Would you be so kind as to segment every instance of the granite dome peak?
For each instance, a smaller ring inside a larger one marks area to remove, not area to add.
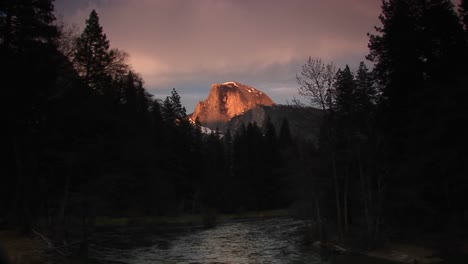
[[[263,92],[253,87],[234,81],[230,81],[224,83],[212,85],[207,98],[197,104],[191,117],[192,121],[197,119],[202,125],[212,129],[218,128],[222,130],[225,129],[227,122],[232,119],[232,118],[258,106],[270,106],[274,104],[270,97]]]

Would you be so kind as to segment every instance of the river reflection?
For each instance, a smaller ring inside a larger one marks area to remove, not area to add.
[[[151,236],[151,246],[142,246],[131,249],[114,249],[110,248],[100,249],[97,253],[98,257],[102,259],[133,264],[166,263],[313,263],[322,263],[317,255],[303,248],[301,241],[300,229],[304,226],[304,222],[286,218],[276,218],[264,220],[237,222],[222,224],[214,228],[175,232],[163,236],[159,235]]]
[[[328,260],[321,259],[319,255],[310,248],[305,247],[302,242],[304,222],[288,218],[273,218],[269,219],[243,221],[220,224],[214,228],[206,229],[200,228],[180,229],[164,232],[145,231],[140,229],[121,232],[112,232],[98,234],[102,240],[100,244],[109,246],[105,248],[94,246],[93,257],[107,261],[132,264],[185,263],[253,263],[257,264],[264,263],[301,263],[314,264],[325,263],[342,264],[346,263],[373,264],[390,263],[384,261],[354,256],[335,256]]]

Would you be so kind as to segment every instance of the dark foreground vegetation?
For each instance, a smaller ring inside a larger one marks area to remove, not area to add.
[[[1,150],[4,163],[0,188],[0,225],[27,234],[38,230],[52,241],[67,241],[80,236],[80,254],[85,256],[96,217],[145,216],[228,213],[291,207],[296,215],[313,219],[314,240],[354,241],[362,247],[370,247],[389,240],[425,234],[436,234],[449,240],[448,248],[457,248],[456,242],[466,239],[468,187],[467,157],[468,69],[468,3],[464,0],[457,10],[449,0],[398,0],[384,1],[380,18],[382,23],[370,37],[368,60],[374,64],[371,71],[362,62],[354,73],[348,66],[336,71],[333,65],[311,57],[297,76],[301,94],[311,100],[312,105],[323,111],[320,136],[316,142],[292,137],[286,118],[278,129],[268,120],[263,124],[247,124],[235,132],[203,134],[199,123],[191,124],[176,89],[164,100],[155,99],[145,90],[143,79],[126,64],[127,53],[111,48],[95,11],[90,14],[83,32],[77,33],[55,22],[52,1],[0,1],[0,65],[5,133]]]
[[[466,116],[468,106],[467,73],[468,40],[467,1],[462,1],[458,9],[449,1],[437,0],[425,1],[396,0],[383,2],[380,18],[382,26],[376,28],[376,34],[369,34],[369,54],[366,58],[375,65],[371,72],[361,63],[355,73],[348,66],[335,72],[334,64],[326,64],[317,59],[309,59],[298,76],[300,91],[325,112],[322,133],[318,151],[321,162],[319,167],[311,170],[311,177],[317,182],[311,190],[316,210],[314,215],[320,237],[324,237],[324,228],[319,225],[332,219],[338,240],[359,239],[367,248],[391,239],[417,237],[435,233],[446,244],[442,245],[447,251],[459,249],[459,239],[466,239],[468,180],[466,163],[467,159]],[[322,213],[322,208],[335,211]]]

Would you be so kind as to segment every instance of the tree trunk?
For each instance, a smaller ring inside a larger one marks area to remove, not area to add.
[[[331,155],[332,165],[332,169],[334,185],[337,216],[337,220],[338,236],[341,241],[343,235],[342,226],[342,217],[341,210],[340,195],[340,191],[338,178],[337,171],[336,159],[334,151],[332,151]]]
[[[358,159],[359,175],[361,187],[364,210],[365,219],[366,223],[367,235],[369,237],[372,229],[369,211],[369,194],[368,196],[370,186],[366,183],[366,178],[367,178],[364,174],[362,161],[361,150],[360,145],[358,145],[357,154]]]
[[[316,193],[314,193],[314,200],[316,212],[316,220],[319,233],[319,239],[320,241],[324,241],[324,237],[323,230],[321,214],[320,209],[319,201]]]
[[[198,185],[195,187],[195,191],[194,196],[192,200],[192,204],[191,213],[192,215],[196,214],[197,210],[197,208],[200,208],[199,203],[200,192],[200,188]]]
[[[333,184],[335,193],[335,197],[337,216],[337,230],[339,239],[341,240],[343,236],[342,223],[342,215],[340,199],[340,191],[338,175],[337,169],[337,165],[335,149],[335,144],[331,129],[331,118],[330,113],[327,113],[326,120],[326,126],[327,136],[329,147],[332,170]]]
[[[57,222],[55,226],[55,234],[60,241],[65,237],[65,235],[63,231],[65,228],[65,214],[68,203],[69,195],[69,188],[71,179],[71,175],[73,170],[73,161],[72,154],[69,154],[66,161],[67,170],[65,174],[65,182],[64,187],[63,194],[58,212],[57,217]]]
[[[82,204],[82,242],[81,242],[79,255],[81,258],[88,259],[89,249],[89,205],[87,201],[83,201]],[[85,198],[83,199],[88,199],[86,198]]]
[[[21,188],[23,181],[23,164],[22,160],[16,137],[12,135],[11,140],[13,151],[15,157],[16,173],[17,178],[16,182],[15,191],[14,195],[15,195],[13,202],[12,208],[14,208],[14,210],[18,210],[20,206],[21,192]]]
[[[343,205],[344,229],[346,235],[349,231],[349,226],[348,207],[348,201],[349,181],[349,164],[348,164],[345,169],[344,189],[343,190]]]
[[[26,188],[29,184],[26,178],[25,169],[29,168],[25,166],[25,159],[27,164],[28,159],[23,156],[20,149],[18,145],[18,141],[16,136],[12,135],[11,137],[12,141],[12,145],[15,158],[16,167],[17,173],[17,178],[15,190],[15,197],[13,201],[13,217],[17,224],[20,229],[21,233],[25,234],[29,234],[31,231],[31,220],[32,222],[30,211],[30,200],[29,198],[31,194],[27,191],[31,191]],[[28,153],[31,155],[33,153]]]

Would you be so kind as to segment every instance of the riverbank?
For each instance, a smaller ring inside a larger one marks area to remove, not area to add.
[[[390,243],[382,248],[375,250],[370,251],[365,253],[365,255],[376,258],[383,259],[399,263],[422,263],[426,264],[433,263],[443,263],[444,259],[437,257],[436,250],[429,248],[416,245],[412,244],[394,244]]]
[[[217,214],[212,212],[208,215],[200,214],[177,216],[161,216],[139,217],[97,217],[95,221],[95,227],[117,227],[137,225],[202,225],[206,224],[206,217],[214,217],[216,222],[220,224],[231,221],[240,220],[257,219],[279,217],[286,217],[291,215],[287,209],[280,209],[278,210],[256,211],[252,211],[234,214]]]
[[[442,243],[440,235],[428,235],[418,238],[413,238],[405,242],[394,240],[389,242],[385,245],[377,249],[369,251],[360,251],[350,250],[351,254],[344,254],[346,259],[353,258],[357,260],[350,263],[378,263],[380,264],[389,263],[423,263],[427,264],[434,263],[448,264],[459,263],[468,263],[468,241],[463,242],[459,242],[461,248],[456,248],[452,245],[454,241]],[[204,215],[185,215],[187,216],[169,217],[122,218],[98,218],[96,222],[97,226],[105,227],[106,226],[145,226],[145,225],[178,227],[179,226],[204,226]],[[238,214],[224,214],[216,215],[216,220],[217,224],[221,224],[234,221],[247,221],[265,219],[276,217],[287,217],[291,214],[286,210],[273,210],[271,211],[249,212]],[[453,253],[447,254],[445,246],[448,246],[449,243]],[[449,240],[451,237],[445,237],[444,240]],[[364,258],[368,262],[362,262]]]
[[[412,236],[403,240],[403,239],[398,240],[397,238],[378,249],[366,253],[370,256],[389,259],[403,263],[432,263],[455,264],[464,264],[468,263],[468,240],[466,236],[456,232],[449,232],[445,233],[442,232],[438,233],[426,233]]]
[[[343,249],[342,253],[348,261],[350,255],[359,259],[359,256],[369,257],[378,260],[383,260],[396,264],[400,263],[423,264],[431,264],[435,263],[442,264],[464,264],[468,263],[468,240],[458,241],[454,242],[455,239],[449,242],[445,241],[440,241],[436,235],[423,241],[416,239],[404,242],[389,242],[379,248],[368,251],[360,251],[348,250],[339,246],[333,246],[339,249]],[[355,261],[350,263],[362,263],[358,260]]]
[[[31,237],[18,236],[14,231],[0,231],[0,236],[1,246],[4,250],[7,256],[8,263],[17,264],[35,264],[58,263],[70,263],[77,264],[82,262],[78,260],[70,259],[53,260],[45,258],[40,255],[40,248],[39,241]],[[388,263],[437,263],[443,260],[441,259],[427,257],[433,255],[434,251],[413,245],[392,245],[381,249],[369,252],[365,254],[368,257],[374,258],[379,264]],[[373,263],[368,258],[364,259],[359,256],[351,256],[353,263]],[[338,257],[335,262],[338,264],[343,263],[349,263],[350,260],[350,256],[344,256],[342,258]],[[233,215],[231,219],[237,219]],[[379,260],[385,260],[389,262],[383,262]],[[89,260],[85,263],[94,262]],[[180,220],[179,223],[185,222]]]
[[[41,248],[40,241],[32,235],[28,236],[19,235],[16,231],[5,229],[7,230],[0,230],[0,264],[43,264],[64,263],[75,264],[84,263],[80,260],[67,258],[55,259],[48,258],[41,255]],[[182,216],[170,216],[142,217],[97,217],[94,224],[95,228],[107,228],[112,229],[116,228],[137,226],[142,227],[148,226],[159,227],[163,230],[169,227],[177,228],[181,226],[204,226],[206,223],[206,215],[186,215]],[[235,214],[215,214],[215,218],[216,224],[220,224],[232,221],[248,220],[290,216],[288,210],[271,210],[269,211],[261,211],[247,212]],[[86,263],[94,263],[94,260],[87,260]]]
[[[7,263],[18,264],[41,264],[45,263],[44,259],[40,256],[40,245],[38,241],[31,237],[18,235],[16,232],[9,230],[2,230],[0,233],[0,259]],[[1,252],[2,249],[5,252]]]
[[[40,242],[35,236],[19,235],[16,231],[10,230],[0,230],[0,264],[122,264],[122,263],[103,261],[91,258],[83,259],[71,257],[51,256],[43,256]]]
[[[98,218],[95,225],[103,229],[97,235],[110,235],[109,237],[103,236],[97,236],[95,242],[106,247],[117,246],[115,250],[130,248],[126,246],[138,247],[138,241],[143,242],[141,247],[146,248],[157,243],[163,252],[165,246],[169,245],[174,241],[185,241],[183,240],[170,240],[183,234],[190,238],[201,231],[204,239],[216,237],[220,230],[228,229],[232,226],[255,226],[259,228],[269,225],[269,231],[263,231],[257,234],[270,234],[281,235],[286,230],[271,223],[286,223],[290,221],[295,226],[302,222],[288,217],[287,210],[274,210],[276,211],[248,212],[242,214],[222,215],[217,215],[218,227],[208,229],[203,227],[203,215],[172,217],[132,218]],[[408,240],[393,241],[378,249],[370,251],[360,251],[343,246],[344,252],[333,255],[334,261],[329,262],[335,264],[353,263],[378,264],[413,263],[468,264],[468,240],[456,240],[450,235],[440,235],[425,235],[419,238],[413,237]],[[70,264],[91,263],[101,264],[109,262],[100,260],[83,260],[64,258],[60,259],[41,257],[39,240],[32,237],[21,237],[13,231],[0,231],[0,244],[8,256],[8,264],[43,264],[66,263]],[[277,241],[291,241],[295,239],[305,231],[299,228]],[[228,243],[237,236],[227,233],[219,237],[223,239],[224,243]],[[286,244],[280,243],[284,248],[281,252],[288,253],[290,244]],[[269,239],[260,239],[256,242],[261,244]],[[303,251],[307,254],[311,252],[312,248]],[[290,228],[291,224],[285,224],[285,227]],[[157,240],[152,239],[156,233]],[[177,236],[172,236],[175,232]],[[121,237],[126,238],[121,241]]]

